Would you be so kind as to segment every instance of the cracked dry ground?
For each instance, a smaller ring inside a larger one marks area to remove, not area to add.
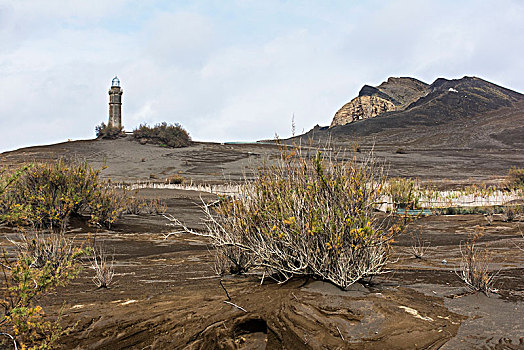
[[[476,349],[517,349],[523,347],[524,321],[522,314],[524,310],[524,253],[517,246],[524,247],[524,240],[521,236],[522,223],[507,223],[497,220],[486,228],[481,244],[488,244],[493,254],[494,269],[500,269],[496,285],[500,292],[490,297],[469,293],[454,272],[459,262],[460,253],[459,246],[476,225],[486,226],[483,216],[434,216],[423,218],[410,226],[411,231],[418,230],[430,245],[424,259],[416,259],[410,254],[411,236],[409,232],[399,237],[395,245],[395,255],[389,273],[374,279],[370,285],[357,284],[345,292],[327,283],[310,279],[295,279],[281,286],[266,280],[262,286],[256,275],[223,278],[223,284],[231,297],[231,302],[247,311],[224,302],[228,300],[213,270],[214,254],[202,238],[184,234],[174,235],[165,240],[163,233],[169,232],[166,219],[160,216],[125,216],[112,231],[96,231],[77,222],[71,222],[70,234],[81,240],[89,236],[104,244],[105,249],[114,253],[116,268],[115,284],[109,290],[96,290],[90,279],[92,271],[86,268],[72,284],[43,299],[42,304],[48,312],[57,312],[63,306],[63,321],[68,324],[77,324],[73,332],[61,341],[64,349],[365,349]],[[201,194],[197,192],[173,190],[141,190],[141,197],[163,197],[169,206],[168,211],[195,229],[201,229],[199,203]],[[4,228],[5,236],[14,235]],[[212,199],[212,195],[204,195],[204,200]]]

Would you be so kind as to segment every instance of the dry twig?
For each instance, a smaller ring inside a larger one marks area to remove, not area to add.
[[[91,268],[95,271],[95,275],[92,279],[95,284],[98,288],[109,288],[109,287],[113,280],[114,274],[114,257],[113,255],[109,261],[107,255],[104,250],[100,246],[99,248],[93,247],[91,259]]]
[[[498,290],[493,288],[494,281],[498,273],[489,273],[489,265],[490,255],[487,248],[479,249],[476,244],[477,239],[481,236],[480,232],[469,237],[469,239],[460,247],[462,259],[460,271],[456,273],[459,277],[468,287],[474,291],[482,292],[489,297],[489,294],[498,292]]]

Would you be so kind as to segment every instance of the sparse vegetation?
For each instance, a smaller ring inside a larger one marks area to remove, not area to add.
[[[419,207],[420,196],[417,190],[417,186],[415,180],[407,178],[393,178],[388,181],[387,193],[390,195],[393,204],[395,208],[410,209],[414,209]]]
[[[150,127],[146,124],[141,124],[138,128],[133,131],[133,137],[142,143],[148,143],[157,144],[161,146],[176,148],[189,146],[192,142],[188,133],[180,124],[176,123],[174,125],[163,122],[164,123],[157,124],[153,127]]]
[[[505,187],[509,190],[519,190],[524,192],[524,169],[520,168],[511,168],[508,173],[508,175],[505,182]]]
[[[98,288],[109,288],[113,280],[114,274],[114,257],[109,258],[107,254],[102,247],[93,247],[91,257],[91,267],[94,271],[95,275],[92,279],[95,284]]]
[[[165,214],[167,210],[167,206],[165,202],[159,199],[140,199],[133,197],[128,198],[123,214],[143,215],[141,214],[149,215],[151,214],[156,215]]]
[[[99,171],[91,169],[86,163],[75,165],[68,165],[61,161],[51,164],[31,164],[20,169],[11,174],[3,173],[0,182],[8,185],[0,194],[0,221],[13,225],[33,225],[39,227],[58,227],[66,224],[71,215],[84,213],[89,215],[91,223],[110,227],[118,218],[122,210],[123,196],[111,188],[108,183],[99,180]]]
[[[169,184],[181,184],[185,182],[187,180],[182,175],[178,174],[172,174],[174,175],[170,175],[166,180],[166,183]]]
[[[488,226],[492,224],[493,222],[495,210],[493,207],[489,207],[487,208],[486,209],[486,213],[484,214],[485,220],[486,218],[487,224]]]
[[[2,297],[0,301],[2,308],[2,313],[0,321],[0,331],[9,338],[0,339],[0,344],[8,346],[11,341],[18,347],[25,349],[56,349],[59,337],[69,332],[74,327],[63,328],[60,322],[60,317],[53,321],[49,320],[42,308],[38,303],[39,298],[51,292],[57,287],[66,285],[68,281],[76,277],[80,269],[79,258],[87,252],[87,250],[75,245],[72,240],[65,237],[63,229],[57,232],[52,230],[42,231],[37,229],[30,233],[24,232],[17,241],[11,241],[15,249],[15,256],[9,256],[4,250],[1,264],[2,272]]]
[[[385,178],[381,168],[376,166],[373,156],[369,155],[363,163],[357,163],[356,156],[343,163],[336,161],[332,153],[324,153],[319,150],[308,153],[296,147],[289,150],[284,149],[278,162],[274,165],[264,165],[256,171],[255,181],[247,182],[236,199],[222,199],[213,208],[205,206],[208,232],[203,235],[210,237],[219,255],[219,268],[236,274],[257,266],[264,269],[264,274],[280,281],[285,281],[294,276],[312,276],[326,280],[344,289],[363,278],[379,274],[388,260],[391,240],[394,234],[401,230],[401,226],[377,217],[375,207],[384,188]],[[175,225],[182,225],[179,221],[173,218]]]
[[[483,234],[479,232],[471,235],[461,248],[462,259],[459,272],[456,273],[468,287],[474,291],[481,292],[489,296],[489,294],[498,291],[492,287],[497,274],[489,272],[490,258],[490,254],[487,248],[481,249],[477,247],[477,241]]]
[[[97,138],[106,139],[115,139],[126,134],[123,133],[123,129],[121,126],[120,128],[109,126],[102,122],[101,124],[96,126],[95,128],[96,136]]]
[[[520,205],[508,205],[503,207],[502,208],[502,220],[506,222],[516,221],[521,220],[524,216],[524,206]]]
[[[429,248],[430,244],[429,242],[425,241],[422,240],[422,236],[420,230],[417,230],[412,233],[412,247],[411,245],[413,256],[418,259],[423,259],[428,248]]]

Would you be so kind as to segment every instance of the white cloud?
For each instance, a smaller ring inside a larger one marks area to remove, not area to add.
[[[114,74],[120,77],[124,91],[123,117],[126,128],[131,129],[141,123],[180,122],[197,140],[254,140],[272,137],[275,132],[284,137],[290,135],[293,112],[298,131],[307,130],[317,124],[328,125],[335,111],[355,95],[363,84],[378,84],[390,76],[408,75],[430,82],[441,76],[449,78],[476,75],[516,90],[524,91],[524,82],[517,73],[524,69],[523,60],[524,45],[519,35],[524,29],[524,5],[516,1],[373,1],[362,3],[285,1],[190,2],[186,3],[128,1],[7,1],[0,5],[0,119],[0,150],[14,149],[19,146],[93,137],[95,125],[107,119],[107,90]]]

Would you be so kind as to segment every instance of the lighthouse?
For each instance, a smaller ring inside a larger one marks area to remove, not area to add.
[[[112,81],[111,87],[109,91],[109,115],[108,126],[116,128],[122,128],[122,123],[121,108],[122,102],[121,102],[123,91],[120,86],[120,80],[115,76]]]

